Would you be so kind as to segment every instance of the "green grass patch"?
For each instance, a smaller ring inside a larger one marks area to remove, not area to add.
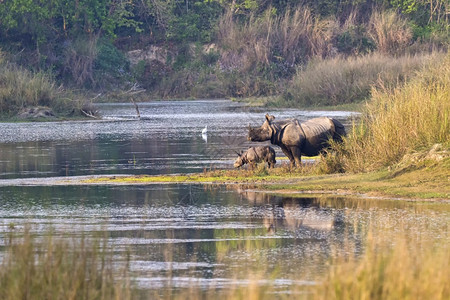
[[[429,199],[450,199],[450,187],[447,182],[450,175],[450,156],[438,162],[429,160],[414,164],[405,165],[401,164],[395,167],[367,173],[349,174],[317,174],[317,165],[306,165],[302,168],[291,169],[287,166],[278,167],[273,169],[267,169],[262,163],[254,170],[218,170],[195,174],[180,175],[132,176],[123,176],[103,177],[84,180],[81,183],[92,184],[144,184],[167,183],[185,183],[254,184],[263,189],[277,193],[308,192],[315,191],[319,193],[327,192],[338,193],[345,191],[352,193],[362,193],[375,196]]]
[[[348,191],[367,194],[374,196],[383,196],[428,199],[450,199],[450,187],[448,183],[450,176],[450,158],[446,158],[443,162],[438,163],[432,162],[425,162],[421,164],[412,166],[386,169],[367,173],[349,174],[337,174],[317,176],[306,176],[294,183],[265,185],[265,189],[281,192],[300,191]]]

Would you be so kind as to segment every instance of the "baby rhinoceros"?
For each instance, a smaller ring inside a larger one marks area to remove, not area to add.
[[[276,162],[275,157],[276,157],[275,152],[273,148],[269,146],[259,146],[257,147],[251,147],[246,151],[241,151],[241,153],[237,153],[239,157],[238,157],[234,163],[234,168],[238,168],[248,163],[252,169],[256,167],[256,164],[263,161],[268,163],[269,168],[273,168]]]

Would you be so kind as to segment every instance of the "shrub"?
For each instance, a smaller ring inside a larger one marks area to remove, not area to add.
[[[97,48],[98,38],[94,36],[91,38],[81,38],[71,41],[69,40],[64,43],[63,60],[64,58],[63,67],[63,75],[70,77],[73,82],[79,86],[93,86],[95,82],[93,74],[94,68],[94,64],[97,54]]]
[[[94,69],[95,85],[99,87],[104,87],[108,88],[115,87],[112,85],[119,85],[121,81],[125,76],[128,73],[129,65],[126,58],[124,54],[117,49],[111,42],[106,41],[102,41],[98,46],[98,53],[95,58],[94,63]]]

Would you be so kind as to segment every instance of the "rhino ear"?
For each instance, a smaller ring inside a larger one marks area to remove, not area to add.
[[[275,118],[275,116],[267,114],[266,113],[265,117],[268,122],[270,122],[274,120]]]

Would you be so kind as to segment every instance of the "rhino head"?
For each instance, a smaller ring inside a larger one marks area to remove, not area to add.
[[[244,155],[244,151],[239,152],[241,153],[237,152],[236,152],[238,156],[239,157],[235,160],[234,165],[235,168],[238,168],[244,165],[245,163],[243,153]]]
[[[266,114],[265,117],[266,119],[262,126],[258,128],[254,128],[248,127],[249,130],[247,139],[250,141],[259,142],[270,140],[272,136],[273,130],[270,125],[271,125],[271,122],[276,118],[272,115]]]

